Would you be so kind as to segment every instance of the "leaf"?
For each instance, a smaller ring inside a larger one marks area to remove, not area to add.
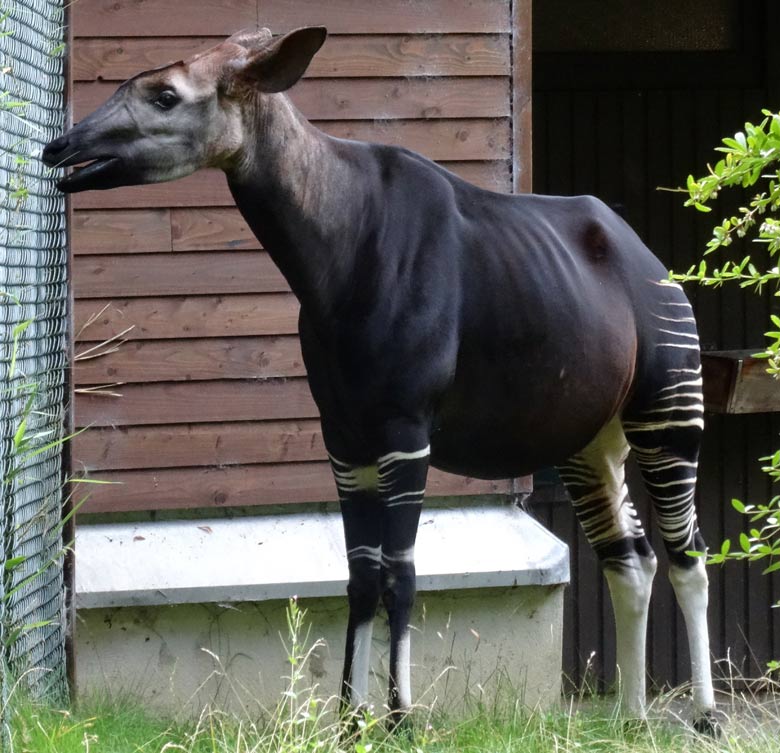
[[[19,556],[6,560],[4,567],[6,571],[10,571],[23,563],[28,559],[24,556]]]
[[[27,415],[21,421],[19,426],[16,431],[13,438],[13,445],[15,450],[19,450],[23,444],[24,440],[27,430]]]
[[[780,559],[778,561],[770,565],[762,571],[762,574],[768,574],[780,570]]]
[[[746,553],[750,553],[750,547],[751,543],[749,537],[744,533],[740,533],[739,540],[741,549]]]
[[[721,545],[720,554],[725,557],[730,553],[731,543],[730,539],[725,539]]]
[[[737,512],[741,513],[745,513],[745,506],[740,500],[736,499],[732,499],[731,502],[732,506]]]

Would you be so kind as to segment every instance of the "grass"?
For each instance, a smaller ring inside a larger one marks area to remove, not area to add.
[[[771,714],[758,722],[757,708],[747,707],[728,723],[719,742],[698,737],[675,719],[657,719],[640,728],[627,728],[610,714],[606,706],[541,713],[480,714],[458,722],[444,717],[416,721],[413,727],[389,736],[374,719],[364,723],[357,736],[345,741],[342,728],[325,715],[311,718],[308,723],[290,718],[270,719],[263,723],[252,723],[214,711],[205,711],[197,721],[186,723],[160,719],[131,704],[112,705],[86,704],[73,711],[63,711],[23,702],[15,707],[12,719],[12,753],[167,753],[178,750],[187,753],[294,753],[354,751],[358,753],[570,753],[588,751],[598,753],[769,753],[780,750],[780,718]]]
[[[59,709],[27,701],[20,692],[12,694],[9,712],[11,748],[8,753],[254,753],[583,753],[780,753],[780,687],[764,680],[759,693],[723,696],[718,705],[725,713],[724,733],[718,741],[697,736],[679,717],[690,713],[689,701],[677,693],[658,698],[651,706],[647,725],[626,725],[614,715],[611,701],[579,697],[553,711],[530,713],[509,699],[487,709],[475,709],[469,718],[456,719],[420,708],[415,711],[409,724],[391,735],[383,721],[368,714],[355,717],[346,724],[338,719],[336,699],[320,699],[316,689],[307,685],[305,667],[317,645],[307,641],[305,614],[292,599],[287,612],[288,628],[287,651],[290,670],[285,691],[276,709],[257,719],[246,710],[241,717],[206,708],[197,720],[159,717],[130,700],[84,700],[71,710]]]

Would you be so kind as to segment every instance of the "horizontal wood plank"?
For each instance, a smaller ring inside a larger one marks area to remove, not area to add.
[[[143,210],[86,211],[73,213],[71,225],[71,244],[75,254],[116,253],[140,253],[167,252],[173,249],[171,233],[171,212],[166,209],[147,209]]]
[[[105,384],[113,382],[136,383],[230,379],[249,379],[306,376],[299,340],[294,336],[266,336],[262,337],[239,337],[203,338],[180,340],[140,340],[123,343],[115,352],[81,361],[79,355],[94,355],[101,351],[100,345],[77,345],[74,378],[76,386]]]
[[[508,76],[510,69],[509,36],[446,35],[438,36],[416,34],[408,36],[357,36],[331,37],[315,57],[306,73],[306,78],[342,78]],[[77,82],[108,81],[121,82],[143,71],[172,63],[203,52],[219,42],[220,38],[124,38],[114,39],[102,37],[91,39],[80,39],[74,46],[72,58],[73,80]],[[298,92],[292,96],[298,101],[299,95],[306,101],[305,92]]]
[[[73,455],[75,467],[91,471],[210,466],[315,461],[327,461],[319,420],[281,421],[243,422],[143,427],[89,429],[73,439]]]
[[[511,150],[511,128],[509,118],[475,118],[473,119],[372,121],[324,121],[318,124],[325,131],[335,137],[354,140],[369,141],[408,148],[436,161],[484,161],[509,159]]]
[[[118,388],[119,397],[79,392],[76,396],[75,420],[78,427],[93,426],[132,426],[183,423],[197,423],[315,418],[318,413],[305,379],[295,378],[284,380],[270,380],[158,383],[124,385]]]
[[[75,331],[78,335],[78,342],[101,342],[116,336],[132,327],[123,337],[132,340],[295,334],[298,330],[299,303],[292,293],[266,293],[258,294],[215,296],[181,296],[146,298],[123,298],[110,300],[93,299],[76,300],[74,306]]]
[[[483,76],[467,78],[437,77],[412,78],[330,78],[303,80],[290,91],[290,98],[306,117],[313,121],[332,120],[414,119],[491,117],[506,117],[510,116],[509,80],[507,76]],[[117,88],[116,82],[79,82],[74,85],[74,119],[78,121],[93,111],[109,98]]]
[[[203,207],[199,208],[112,210],[81,210],[73,213],[71,244],[75,254],[95,254],[156,253],[173,251],[259,249],[261,245],[235,207]],[[215,173],[213,179],[217,184],[224,179]]]
[[[235,203],[228,189],[224,174],[215,170],[205,170],[170,183],[161,183],[142,186],[123,187],[105,191],[95,191],[79,193],[73,196],[73,206],[75,211],[98,209],[122,209],[160,207],[180,208],[193,207],[233,207]],[[487,161],[445,161],[441,165],[465,180],[485,189],[502,192],[511,192],[511,166],[509,160]],[[451,133],[448,140],[459,138]],[[482,134],[489,138],[489,134]]]
[[[337,493],[328,462],[230,466],[224,467],[112,471],[99,472],[95,477],[112,482],[116,485],[76,486],[76,495],[90,494],[79,512],[87,513],[242,506],[311,502],[336,501]],[[433,469],[429,472],[428,493],[430,497],[455,495],[506,494],[510,489],[509,481],[482,481],[456,476]]]
[[[74,293],[77,298],[118,298],[150,296],[278,292],[286,292],[290,288],[266,252],[250,251],[229,251],[210,253],[186,253],[143,255],[103,255],[75,256],[73,264]]]
[[[169,183],[160,183],[138,186],[127,186],[104,191],[92,191],[74,194],[72,200],[73,210],[77,214],[82,210],[105,209],[130,209],[160,207],[207,207],[236,206],[233,198],[229,191],[224,173],[214,169],[207,169]]]
[[[71,18],[75,36],[138,36],[229,35],[242,28],[255,27],[258,22],[278,33],[308,25],[326,25],[331,34],[386,33],[448,32],[505,33],[511,31],[510,4],[505,0],[427,0],[423,3],[406,0],[329,0],[325,3],[320,0],[264,0],[260,6],[246,0],[203,0],[181,12],[172,12],[170,0],[80,0],[73,5]]]
[[[260,244],[237,209],[229,208],[212,208],[196,210],[181,208],[171,210],[171,225],[172,247],[174,251],[204,251],[242,249],[260,249]]]

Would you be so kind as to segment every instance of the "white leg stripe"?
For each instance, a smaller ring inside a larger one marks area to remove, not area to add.
[[[397,651],[396,681],[398,696],[398,700],[400,708],[405,709],[410,708],[412,704],[411,683],[411,640],[408,626],[399,640]]]
[[[414,556],[415,548],[413,546],[406,549],[398,551],[392,554],[382,553],[382,560],[383,564],[400,563],[410,563],[414,561]]]
[[[430,446],[426,446],[425,448],[414,452],[392,452],[382,456],[378,460],[378,465],[381,467],[390,463],[399,461],[400,460],[412,460],[424,458],[430,455]]]
[[[692,674],[693,698],[696,709],[701,712],[714,709],[714,701],[709,650],[709,639],[707,621],[707,610],[708,598],[706,569],[702,559],[698,559],[691,568],[685,569],[674,566],[670,567],[669,576],[674,588],[677,599],[684,616],[688,635]]]
[[[640,718],[644,716],[646,685],[645,677],[646,667],[646,638],[648,613],[653,579],[657,565],[655,559],[637,558],[621,562],[620,569],[604,569],[612,601],[616,627],[616,650],[621,702],[624,712]]]
[[[677,331],[662,329],[657,330],[659,331],[668,334],[685,338],[694,339],[698,342],[698,335],[696,334],[684,333]]]
[[[350,698],[353,708],[357,708],[368,702],[368,684],[373,626],[373,621],[369,621],[356,627],[355,631],[350,684]]]
[[[347,556],[348,560],[361,559],[368,559],[375,562],[380,562],[382,557],[381,546],[377,547],[372,547],[363,545],[355,547],[347,551]]]

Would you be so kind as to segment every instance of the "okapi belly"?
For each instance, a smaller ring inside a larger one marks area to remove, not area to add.
[[[574,426],[557,416],[551,416],[545,421],[497,421],[493,423],[446,421],[436,425],[431,436],[431,465],[442,470],[481,479],[511,478],[530,474],[542,468],[559,464],[587,445],[609,419],[608,416],[593,417]]]

